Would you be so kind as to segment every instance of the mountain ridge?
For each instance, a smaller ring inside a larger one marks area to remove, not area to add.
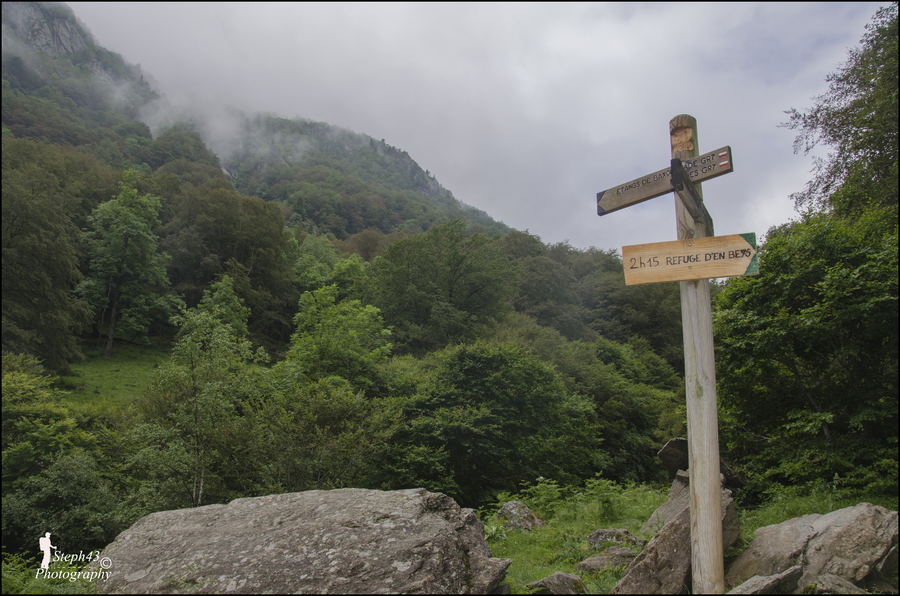
[[[325,233],[341,240],[371,227],[385,234],[395,232],[418,233],[455,218],[465,219],[468,229],[503,235],[513,230],[481,210],[461,202],[428,171],[422,168],[408,153],[381,140],[331,124],[301,118],[287,119],[268,112],[248,116],[236,108],[202,109],[190,105],[184,110],[170,105],[162,89],[136,65],[130,64],[120,55],[102,47],[69,6],[58,3],[3,3],[4,134],[7,129],[18,138],[37,138],[73,146],[115,144],[117,148],[86,149],[116,168],[134,167],[149,174],[178,159],[214,165],[187,137],[194,133],[218,158],[217,166],[239,192],[282,204],[289,227],[293,213],[302,216],[292,224],[303,226],[306,232]],[[114,110],[126,120],[143,124],[148,130],[138,130],[124,122],[105,122],[109,115],[77,113],[86,106],[94,112]],[[46,126],[47,120],[67,121],[62,125]],[[317,187],[314,193],[308,186],[298,195],[300,184]],[[37,97],[56,103],[38,105]],[[54,112],[52,118],[38,108]],[[27,112],[38,113],[29,119]]]

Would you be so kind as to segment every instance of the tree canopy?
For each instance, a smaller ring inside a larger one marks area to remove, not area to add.
[[[145,336],[151,322],[155,319],[167,320],[174,303],[167,291],[169,284],[164,265],[168,257],[157,252],[158,239],[152,228],[159,226],[158,214],[160,207],[159,198],[148,195],[139,195],[136,185],[139,173],[129,169],[120,185],[120,194],[115,198],[97,207],[89,219],[91,229],[84,236],[90,248],[90,272],[78,287],[79,294],[93,307],[98,316],[98,328],[102,328],[108,311],[106,358],[110,358],[117,327],[120,335]]]
[[[500,250],[500,245],[481,234],[466,236],[462,220],[434,227],[426,233],[396,241],[373,263],[369,298],[382,312],[388,325],[394,326],[398,343],[407,350],[420,353],[471,339],[510,309],[506,303],[513,291],[514,276]]]
[[[793,196],[804,213],[799,220],[770,230],[760,252],[760,275],[731,279],[716,299],[714,319],[719,393],[726,448],[749,477],[751,494],[780,490],[784,486],[813,488],[824,484],[883,494],[896,494],[898,483],[897,455],[898,365],[897,93],[897,3],[878,10],[859,47],[851,50],[848,62],[828,77],[829,91],[816,99],[816,106],[805,112],[791,110],[790,128],[801,130],[794,147],[808,150],[821,141],[836,151],[816,164],[815,174],[804,192]]]
[[[859,46],[850,50],[847,62],[827,77],[829,91],[814,98],[816,104],[808,110],[789,109],[790,121],[782,125],[799,132],[794,144],[795,151],[802,149],[807,152],[822,143],[835,151],[826,158],[817,160],[814,175],[804,191],[794,194],[793,198],[798,206],[828,207],[843,215],[858,214],[872,206],[896,206],[898,201],[898,91],[898,4],[894,2],[878,10]]]

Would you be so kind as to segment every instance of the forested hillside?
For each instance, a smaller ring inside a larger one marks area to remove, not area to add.
[[[65,5],[3,4],[2,143],[3,546],[12,553],[33,550],[33,538],[49,530],[72,552],[100,548],[141,516],[154,511],[224,502],[240,497],[336,487],[404,488],[419,486],[449,494],[466,506],[481,506],[541,476],[574,487],[598,475],[620,482],[662,482],[656,451],[669,438],[685,435],[681,320],[678,284],[626,285],[617,251],[546,243],[463,204],[399,147],[324,123],[231,111],[223,116],[167,112],[162,89],[153,89],[151,76],[93,41]],[[790,123],[807,140],[821,139],[837,152],[800,200],[807,207],[799,220],[771,231],[760,251],[760,275],[713,286],[723,447],[747,480],[746,503],[758,502],[780,490],[897,491],[897,5],[877,15],[867,36],[810,112],[793,112]],[[70,390],[95,373],[83,358],[115,359],[124,345],[167,351],[149,383],[109,407],[93,408],[71,399],[55,375],[65,375]]]

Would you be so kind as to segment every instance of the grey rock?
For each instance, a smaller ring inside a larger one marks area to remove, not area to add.
[[[670,478],[674,479],[679,470],[687,470],[689,466],[689,461],[688,442],[686,438],[677,437],[669,440],[657,454],[663,467],[666,471]],[[731,489],[743,487],[744,482],[728,462],[720,457],[720,473],[725,477],[725,486]]]
[[[644,539],[635,537],[626,529],[599,529],[590,535],[587,540],[593,546],[607,542],[618,544],[630,544],[644,546],[648,542]]]
[[[690,525],[690,508],[685,508],[673,519],[669,520],[644,549],[628,566],[622,579],[609,593],[614,594],[680,594],[688,584],[691,566]]]
[[[691,584],[691,565],[690,506],[687,473],[680,471],[670,491],[670,501],[656,510],[646,526],[651,522],[655,524],[663,523],[661,529],[627,568],[621,581],[609,593],[634,594],[663,594],[680,593]],[[728,549],[739,537],[738,519],[731,491],[724,488],[721,492],[721,505],[723,529],[723,548]]]
[[[498,588],[511,561],[493,558],[485,541],[482,524],[471,509],[461,509],[450,497],[420,489],[387,492],[361,489],[344,489],[329,491],[312,491],[234,500],[228,504],[154,513],[142,518],[101,553],[112,562],[110,579],[97,585],[101,593],[216,593],[225,592],[252,593],[489,593]]]
[[[687,470],[689,466],[689,461],[688,442],[686,438],[677,437],[669,440],[657,454],[663,467],[666,471],[670,478],[674,479],[679,470]]]
[[[670,489],[668,500],[659,507],[642,527],[640,531],[646,534],[653,534],[659,531],[668,521],[673,519],[685,509],[690,507],[689,475],[687,471],[679,470]],[[739,537],[739,525],[736,509],[733,502],[731,490],[723,489],[722,511],[723,517],[723,544],[725,549],[729,548]],[[720,474],[720,483],[724,481]]]
[[[654,534],[660,530],[669,521],[673,520],[685,507],[689,507],[689,490],[686,490],[689,484],[689,475],[687,471],[679,470],[678,471],[670,489],[667,501],[657,508],[640,530],[641,533],[648,534]]]
[[[806,585],[822,574],[834,574],[859,586],[882,559],[889,555],[891,548],[898,543],[898,513],[869,503],[862,504],[832,512],[813,521],[814,534],[810,539],[805,550],[804,574],[800,581],[800,585]]]
[[[526,587],[533,589],[532,594],[586,594],[586,588],[581,579],[577,575],[561,572],[557,572],[552,575],[527,585]]]
[[[36,3],[24,2],[3,3],[4,14],[4,51],[11,49],[12,39],[8,40],[6,26],[29,48],[36,51],[44,51],[56,55],[74,53],[81,49],[91,41],[77,25],[74,16],[69,9],[40,7]]]
[[[792,593],[796,591],[798,587],[798,581],[802,575],[802,567],[798,565],[792,567],[780,574],[769,576],[754,576],[728,592],[728,594],[783,594]]]
[[[509,501],[502,506],[496,515],[498,520],[502,520],[505,528],[515,530],[523,530],[528,531],[546,525],[546,521],[535,514],[521,501]]]
[[[767,576],[776,575],[796,565],[802,564],[802,557],[806,544],[813,534],[812,522],[821,517],[821,514],[811,514],[792,519],[780,524],[761,527],[754,532],[756,537],[726,572],[726,585],[735,586],[754,576]]]
[[[816,594],[866,594],[866,591],[844,578],[833,574],[825,573],[815,578],[814,584]],[[811,584],[801,582],[800,587],[808,592],[807,586]]]
[[[857,586],[861,585],[869,578],[881,575],[881,569],[888,567],[897,542],[898,530],[898,514],[867,502],[823,515],[811,514],[774,525],[759,528],[753,541],[729,568],[726,574],[726,584],[732,586],[739,585],[744,579],[759,575],[775,575],[795,565],[803,566],[803,575],[799,581],[800,587],[818,583],[821,575],[835,575]]]
[[[606,549],[601,553],[590,557],[579,563],[576,568],[576,572],[583,573],[589,572],[596,573],[608,568],[623,565],[628,565],[637,555],[628,548],[613,546]]]

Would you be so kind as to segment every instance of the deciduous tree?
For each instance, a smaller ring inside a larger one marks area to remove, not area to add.
[[[803,221],[772,230],[760,252],[760,275],[731,279],[717,299],[714,317],[718,387],[726,445],[758,482],[757,487],[839,480],[844,484],[896,492],[897,474],[898,346],[897,233],[884,209],[867,212],[855,224],[823,214],[810,215]]]
[[[111,358],[113,343],[116,333],[144,336],[152,320],[167,318],[174,304],[173,297],[166,293],[169,285],[165,269],[166,256],[157,252],[157,238],[152,229],[159,225],[158,214],[160,203],[158,198],[147,195],[140,196],[135,188],[139,174],[131,169],[125,172],[118,197],[98,206],[89,219],[91,229],[84,235],[91,248],[90,273],[77,290],[98,312],[100,327],[109,311],[105,356]]]
[[[857,215],[871,206],[898,206],[898,112],[898,4],[893,2],[877,11],[859,46],[850,50],[847,62],[827,77],[829,88],[827,92],[814,98],[816,105],[807,110],[790,109],[790,121],[782,125],[799,132],[794,144],[795,151],[802,149],[807,152],[821,143],[835,150],[826,159],[816,159],[815,174],[805,190],[792,196],[798,206],[828,207],[843,215]]]
[[[508,311],[508,300],[514,290],[514,273],[503,256],[500,244],[478,233],[467,238],[462,220],[455,220],[447,224],[434,227],[426,233],[396,241],[373,263],[370,301],[381,309],[388,324],[394,326],[397,339],[405,349],[418,353],[471,339]]]

